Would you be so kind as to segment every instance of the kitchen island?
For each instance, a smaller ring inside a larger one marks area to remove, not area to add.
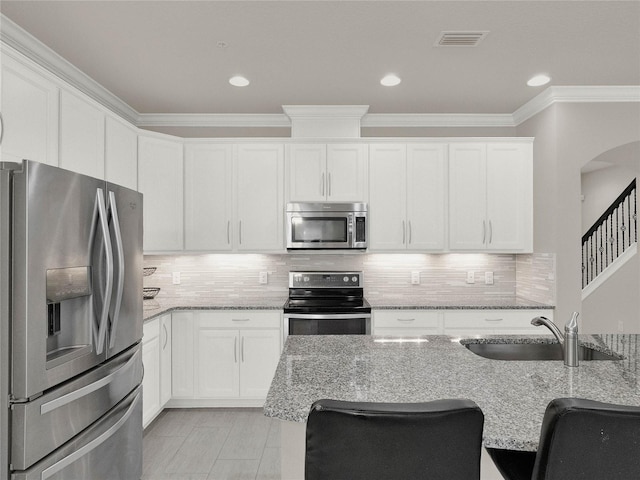
[[[577,397],[630,405],[640,405],[640,388],[638,384],[638,368],[640,335],[580,335],[580,342],[600,351],[617,353],[624,358],[620,360],[583,361],[577,368],[565,367],[562,361],[505,361],[485,359],[469,351],[463,344],[469,342],[546,343],[555,341],[547,336],[494,336],[464,339],[447,336],[429,336],[405,339],[370,336],[289,336],[264,405],[264,414],[282,420],[282,478],[302,479],[304,450],[304,428],[310,405],[317,399],[328,398],[355,401],[396,402],[417,402],[449,398],[467,398],[476,402],[485,414],[483,442],[486,447],[535,451],[545,408],[554,397]]]

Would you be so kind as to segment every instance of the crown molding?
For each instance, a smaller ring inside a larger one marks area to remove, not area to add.
[[[291,127],[291,122],[288,116],[284,114],[138,114],[137,117],[136,125],[140,127]]]
[[[361,127],[515,127],[534,116],[555,103],[572,102],[640,102],[640,86],[551,86],[510,114],[369,114],[367,106],[325,105],[321,106],[289,105],[282,106],[284,114],[144,114],[137,111],[5,16],[0,13],[0,39],[2,43],[69,84],[134,125],[140,127],[292,127],[292,118],[327,118],[331,116],[346,118],[360,118]]]
[[[516,126],[529,119],[555,103],[565,103],[640,102],[640,86],[553,86],[548,88],[518,109],[513,114],[513,121]]]
[[[361,125],[364,127],[511,127],[515,126],[513,122],[513,118],[511,114],[368,114],[364,116]]]
[[[47,70],[99,103],[132,123],[136,123],[139,113],[119,98],[47,46],[10,20],[4,15],[0,15],[0,41]]]

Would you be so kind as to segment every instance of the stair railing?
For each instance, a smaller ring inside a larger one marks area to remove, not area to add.
[[[637,241],[637,214],[636,179],[634,179],[604,213],[582,237],[582,287],[584,288],[628,248]]]

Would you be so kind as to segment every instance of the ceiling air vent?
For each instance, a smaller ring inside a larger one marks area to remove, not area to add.
[[[453,31],[447,31],[441,33],[434,46],[455,47],[475,47],[488,35],[488,31],[471,32]]]

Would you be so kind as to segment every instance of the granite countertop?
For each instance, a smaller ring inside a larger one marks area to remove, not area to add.
[[[477,297],[466,298],[462,297],[451,300],[427,299],[419,305],[406,305],[406,303],[391,301],[371,301],[372,308],[377,309],[412,309],[416,310],[423,309],[553,309],[554,306],[544,304],[516,296],[493,296]]]
[[[229,297],[224,303],[220,303],[205,299],[195,299],[187,297],[169,298],[143,300],[143,320],[148,321],[167,313],[178,310],[215,310],[220,309],[231,310],[235,309],[282,310],[287,297],[278,298],[268,297],[270,298],[253,297],[249,298]],[[446,301],[426,300],[419,305],[408,305],[402,303],[388,302],[371,302],[372,308],[380,310],[389,309],[410,309],[414,310],[427,309],[553,309],[554,307],[518,297],[510,296],[496,296],[484,298],[461,298]]]
[[[467,398],[476,402],[485,414],[484,445],[488,447],[536,451],[544,412],[548,402],[557,397],[579,397],[608,402],[640,406],[640,388],[638,383],[640,335],[621,335],[580,335],[580,342],[602,351],[613,351],[625,357],[618,361],[581,361],[577,368],[565,367],[562,361],[505,361],[485,359],[466,349],[458,338],[446,336],[426,336],[399,343],[398,339],[372,336],[289,336],[264,406],[264,415],[294,422],[305,422],[311,405],[316,399],[329,398],[356,401],[399,402],[415,402],[451,398]],[[547,336],[488,336],[483,339],[469,339],[461,342],[535,343],[551,343],[555,341]]]
[[[262,298],[258,297],[246,298],[238,298],[230,297],[225,303],[216,303],[206,299],[202,300],[199,299],[179,298],[168,299],[164,298],[160,301],[155,299],[143,301],[143,321],[151,320],[159,316],[178,310],[184,311],[185,310],[281,310],[287,298]]]

